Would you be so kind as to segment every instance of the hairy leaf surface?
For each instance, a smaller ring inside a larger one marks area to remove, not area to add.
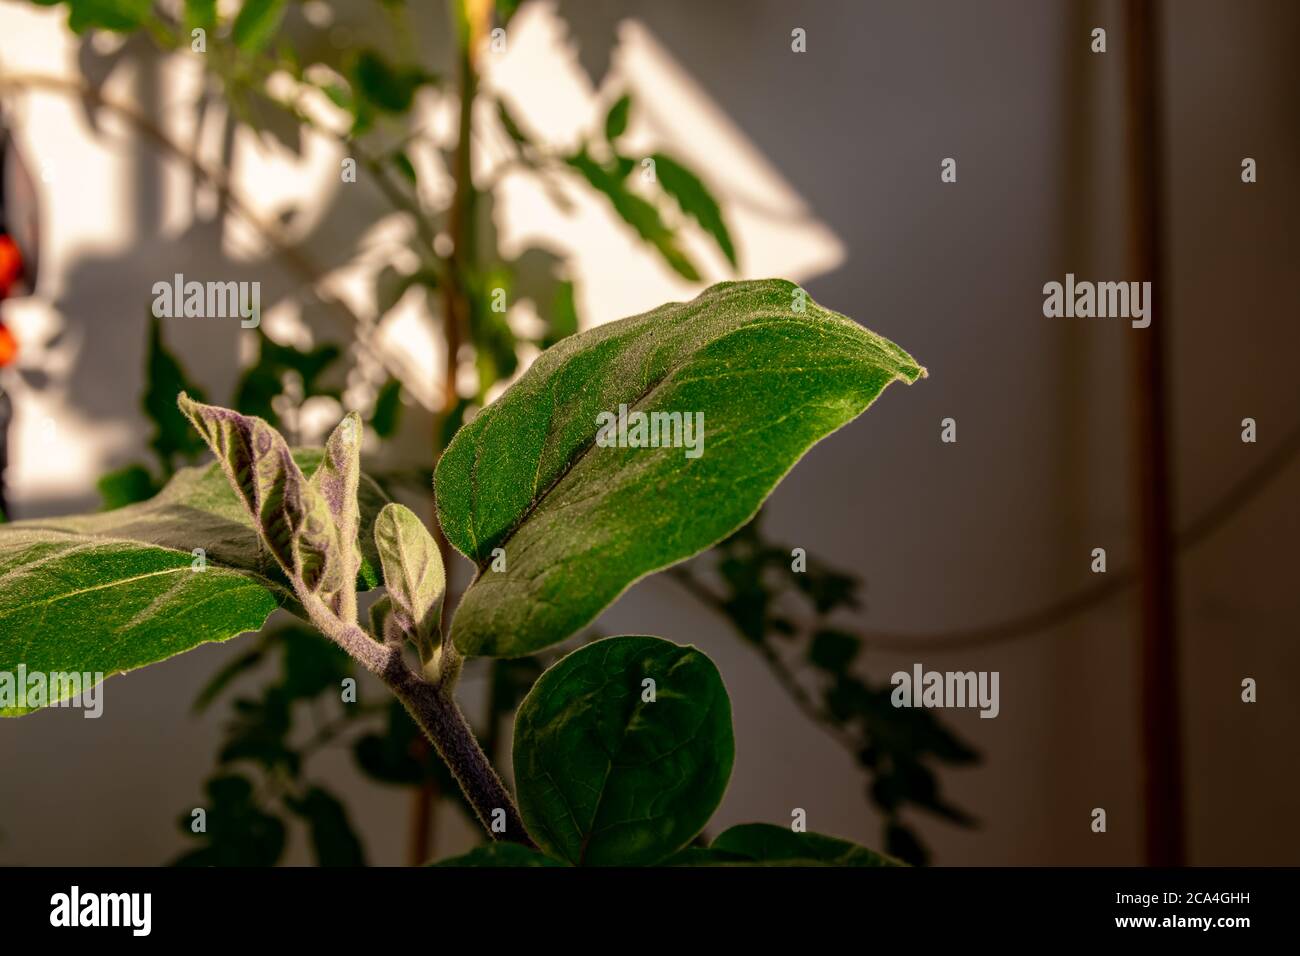
[[[260,628],[273,609],[294,603],[283,574],[261,543],[241,502],[237,499],[218,464],[181,469],[163,491],[149,501],[104,513],[17,522],[0,526],[0,672],[14,673],[22,663],[29,672],[101,672],[107,677],[162,660],[207,642],[224,640]],[[379,582],[372,537],[373,519],[387,499],[372,480],[360,478],[362,542],[368,555],[359,573],[359,586],[373,586]],[[320,449],[295,450],[297,465],[309,472],[321,462]],[[7,716],[36,709],[29,707],[0,707]],[[196,570],[194,550],[202,548],[202,570]]]
[[[676,303],[569,337],[541,355],[523,377],[458,433],[440,460],[435,481],[440,521],[451,543],[478,565],[481,572],[461,603],[451,631],[456,647],[469,655],[520,656],[559,642],[582,628],[638,578],[704,551],[744,524],[808,447],[862,413],[893,380],[912,382],[924,372],[906,352],[846,318],[821,308],[788,281],[720,283],[689,303]],[[704,432],[700,456],[688,458],[684,447],[600,447],[596,442],[600,412],[618,413],[621,404],[630,412],[703,414]],[[505,551],[505,570],[490,569],[495,548]]]
[[[514,764],[521,813],[529,833],[544,852],[575,864],[636,866],[658,863],[688,843],[705,825],[720,801],[730,776],[734,757],[730,702],[717,669],[701,651],[649,636],[624,636],[595,641],[566,656],[542,675],[519,708],[515,725]]]

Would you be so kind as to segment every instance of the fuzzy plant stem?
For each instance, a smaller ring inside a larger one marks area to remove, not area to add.
[[[304,606],[311,620],[325,635],[383,681],[401,701],[417,724],[427,736],[451,771],[480,820],[493,839],[514,842],[533,847],[513,798],[492,766],[445,682],[440,686],[431,683],[409,666],[399,647],[378,643],[357,625],[342,621],[314,596],[306,595]]]

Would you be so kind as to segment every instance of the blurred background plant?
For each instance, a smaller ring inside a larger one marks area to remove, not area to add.
[[[266,418],[299,443],[315,441],[313,408],[362,407],[379,456],[373,476],[391,495],[433,510],[429,490],[437,454],[457,428],[520,373],[535,354],[582,328],[573,273],[564,255],[538,244],[508,258],[499,247],[492,209],[505,173],[533,175],[561,211],[570,205],[561,184],[584,183],[681,279],[699,283],[702,273],[682,239],[685,229],[700,229],[733,270],[741,259],[724,214],[701,173],[662,151],[643,154],[623,145],[637,101],[627,89],[610,90],[604,119],[575,149],[555,150],[503,91],[481,83],[480,59],[505,46],[517,2],[453,0],[447,8],[374,0],[372,43],[332,43],[325,3],[115,0],[69,0],[69,25],[81,35],[82,85],[29,75],[3,78],[9,88],[60,88],[82,99],[89,113],[114,112],[160,149],[182,160],[215,191],[222,211],[245,220],[315,300],[310,311],[344,321],[307,342],[279,341],[262,328],[246,333],[258,346],[225,404]],[[273,864],[281,860],[294,821],[304,826],[320,865],[365,863],[365,851],[342,800],[310,777],[312,758],[327,747],[346,747],[368,779],[412,792],[407,860],[419,864],[437,855],[436,808],[441,800],[460,805],[460,791],[400,706],[364,699],[342,704],[339,682],[355,675],[347,658],[303,628],[272,623],[210,681],[194,704],[197,712],[221,704],[230,710],[225,739],[206,789],[206,827],[198,833],[188,811],[178,824],[197,844],[178,864]],[[851,621],[862,610],[861,581],[810,556],[798,571],[790,548],[765,539],[758,518],[711,553],[673,572],[686,591],[726,617],[739,638],[761,657],[804,714],[849,752],[866,775],[865,797],[884,819],[883,849],[913,863],[925,863],[928,853],[906,815],[920,809],[966,827],[974,820],[942,798],[933,766],[972,763],[978,756],[927,711],[891,707],[889,683],[873,684],[862,675],[863,640]],[[341,144],[343,182],[368,182],[381,198],[373,217],[404,213],[408,224],[406,255],[378,270],[374,283],[375,315],[365,316],[322,288],[321,276],[361,254],[345,242],[324,262],[308,253],[313,236],[292,235],[293,211],[272,222],[253,214],[230,184],[231,145],[241,129],[301,151],[306,130]],[[152,118],[104,95],[103,80],[119,65],[140,54],[145,39],[159,50],[200,56],[208,78],[194,109],[221,118],[222,165],[207,165]],[[104,508],[120,507],[152,496],[178,468],[201,459],[202,445],[175,408],[178,391],[206,400],[166,342],[162,322],[151,317],[142,406],[152,425],[152,462],[134,462],[100,478]],[[437,326],[445,359],[428,409],[408,399],[429,389],[370,345],[376,330],[399,303],[415,300]],[[487,686],[487,706],[476,728],[495,763],[505,764],[510,716],[548,660],[539,657],[470,663]],[[381,454],[402,429],[424,429],[429,457],[417,462]],[[440,128],[414,107],[422,96],[446,106],[452,120]],[[136,38],[107,48],[91,42],[97,32]],[[487,174],[475,153],[487,144],[497,161]]]

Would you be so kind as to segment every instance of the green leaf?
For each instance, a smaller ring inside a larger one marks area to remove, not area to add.
[[[554,867],[565,865],[537,851],[516,843],[504,842],[497,842],[479,846],[465,854],[436,862],[431,866],[440,867]]]
[[[0,528],[0,672],[13,674],[23,665],[27,673],[112,675],[160,661],[209,641],[223,641],[244,632],[257,630],[288,596],[280,586],[254,573],[211,564],[201,572],[193,570],[191,553],[129,540],[70,533],[18,523]],[[65,685],[41,699],[11,697],[0,680],[0,716],[18,716],[76,695]],[[190,540],[196,544],[206,539],[197,527]],[[104,515],[109,518],[135,509],[125,508]]]
[[[576,305],[574,283],[563,279],[557,284],[550,311],[548,327],[542,343],[543,348],[548,348],[578,331],[579,323]]]
[[[195,28],[210,30],[216,26],[217,20],[217,5],[216,0],[185,0],[183,21],[187,32]]]
[[[398,426],[402,409],[401,398],[402,386],[400,380],[390,377],[379,390],[370,421],[370,426],[380,438],[388,438],[395,434]]]
[[[393,113],[404,113],[410,109],[416,92],[420,86],[434,81],[434,77],[417,67],[391,65],[375,50],[363,50],[357,56],[351,72],[355,87],[366,101],[382,111]]]
[[[611,172],[594,160],[583,150],[565,161],[584,176],[588,183],[607,197],[620,217],[637,232],[640,237],[655,247],[667,263],[680,275],[689,281],[700,281],[700,276],[694,265],[677,244],[674,232],[665,224],[654,206],[628,189],[621,176]]]
[[[456,435],[437,465],[435,483],[441,527],[454,546],[476,563],[481,571],[459,606],[451,633],[456,646],[468,655],[519,656],[555,644],[581,629],[637,579],[707,549],[747,522],[785,474],[813,444],[862,413],[891,381],[914,381],[923,371],[905,351],[844,317],[820,308],[788,281],[720,283],[689,303],[676,303],[569,337],[541,355],[517,382]],[[597,447],[598,414],[617,413],[621,403],[637,411],[703,414],[705,436],[699,457],[687,458],[683,447]],[[495,548],[504,549],[506,571],[490,570]],[[793,311],[792,302],[804,302],[804,312]]]
[[[0,526],[0,672],[15,672],[20,663],[30,672],[122,673],[166,659],[210,641],[224,641],[239,634],[259,630],[274,609],[294,603],[286,579],[266,553],[249,518],[217,464],[180,470],[159,495],[147,502],[97,514],[25,521]],[[372,544],[373,519],[387,499],[371,479],[361,480],[361,535],[365,556],[358,584],[376,586],[378,559]],[[322,459],[321,450],[297,450],[293,455],[300,468],[312,470]],[[9,717],[39,708],[0,703],[0,712]],[[206,567],[196,572],[195,548],[204,548]]]
[[[285,392],[285,380],[293,374],[301,379],[301,397],[324,396],[340,398],[338,390],[321,386],[320,379],[341,354],[339,347],[331,342],[305,351],[292,346],[281,345],[268,337],[259,328],[259,356],[257,362],[245,370],[236,389],[234,405],[246,415],[259,416],[278,429],[281,425],[273,404],[275,399]],[[183,388],[171,393],[172,404],[178,391],[188,391]]]
[[[104,511],[111,510],[147,500],[160,490],[148,468],[138,464],[133,464],[103,475],[96,484],[101,497]]]
[[[387,594],[402,621],[404,630],[411,634],[420,648],[422,659],[428,661],[438,629],[438,618],[446,583],[445,573],[438,546],[422,522],[409,508],[397,503],[390,503],[383,508],[375,522],[374,535],[382,566]]]
[[[630,636],[595,641],[566,656],[541,676],[518,710],[514,734],[514,765],[520,808],[527,830],[543,851],[574,864],[635,866],[656,864],[690,842],[706,824],[726,790],[734,758],[730,702],[717,669],[702,652],[654,637]]]
[[[231,33],[231,39],[240,50],[247,54],[259,53],[269,42],[279,27],[287,6],[286,0],[245,0],[234,21]]]
[[[188,377],[184,369],[163,341],[160,320],[151,315],[148,347],[146,359],[146,388],[142,401],[142,408],[156,429],[149,443],[168,475],[176,465],[178,457],[191,464],[206,448],[177,406],[176,397],[181,392],[192,394],[199,401],[205,401],[203,392]]]
[[[709,848],[713,853],[752,863],[796,865],[813,865],[855,867],[901,866],[900,861],[844,840],[812,832],[797,833],[785,827],[761,823],[738,825],[725,831],[714,840]]]
[[[733,268],[738,267],[735,248],[718,203],[701,180],[693,173],[671,158],[661,153],[655,153],[652,157],[655,163],[656,177],[663,190],[676,200],[683,213],[693,218],[714,240]]]
[[[605,136],[607,141],[612,143],[624,134],[627,128],[630,114],[631,98],[629,94],[624,94],[610,107],[605,120]]]
[[[69,8],[69,28],[74,32],[80,34],[91,28],[123,33],[133,31],[151,17],[152,0],[66,0]],[[36,0],[39,5],[52,6],[60,0]]]

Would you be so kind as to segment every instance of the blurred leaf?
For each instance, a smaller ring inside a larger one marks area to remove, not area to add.
[[[259,329],[259,356],[257,361],[244,372],[237,386],[233,404],[243,415],[261,417],[278,430],[284,426],[274,406],[275,400],[285,392],[285,376],[293,372],[301,378],[303,398],[315,396],[340,397],[339,389],[322,387],[319,380],[330,367],[341,355],[341,349],[333,343],[326,343],[305,351],[293,346],[280,345]],[[171,399],[175,406],[175,393]]]
[[[567,163],[584,176],[588,183],[607,197],[620,217],[637,232],[640,237],[655,247],[671,268],[688,281],[699,281],[700,275],[691,261],[678,246],[673,231],[666,226],[654,206],[629,190],[620,177],[610,172],[590,157],[584,149],[566,159]]]
[[[184,7],[184,26],[187,33],[195,28],[202,28],[210,32],[217,24],[217,0],[185,0]]]
[[[254,54],[259,52],[267,45],[278,29],[286,9],[287,0],[245,0],[235,18],[231,33],[231,39],[240,50],[247,54]]]
[[[297,776],[301,760],[297,751],[288,744],[287,737],[292,724],[290,709],[292,701],[282,686],[275,685],[266,688],[261,699],[239,698],[234,702],[235,717],[227,728],[226,741],[219,752],[218,759],[222,764],[248,761],[258,764],[268,770],[282,769],[292,776]]]
[[[542,342],[542,348],[549,348],[569,336],[577,333],[579,329],[579,321],[576,307],[574,283],[563,279],[557,285],[550,310],[548,327]]]
[[[502,25],[508,24],[524,0],[496,0],[495,9],[498,20]]]
[[[65,1],[69,8],[69,28],[74,32],[80,34],[91,28],[115,32],[129,32],[136,29],[150,18],[152,13],[152,0],[34,0],[40,6],[53,6]]]
[[[886,848],[888,853],[915,866],[923,866],[928,862],[929,856],[928,852],[912,829],[892,820],[886,827]]]
[[[621,137],[627,128],[630,114],[631,98],[629,94],[623,94],[610,108],[606,116],[604,127],[606,140],[611,143]]]
[[[272,866],[279,860],[285,845],[285,827],[281,821],[263,811],[256,803],[252,784],[244,776],[223,774],[207,782],[208,799],[204,807],[206,818],[206,832],[194,833],[192,829],[193,816],[187,810],[178,821],[182,832],[207,844],[174,860],[174,866]]]
[[[733,268],[737,268],[737,258],[733,242],[723,218],[720,206],[704,184],[695,174],[664,153],[653,154],[657,180],[666,193],[674,198],[683,212],[694,219],[714,240]]]
[[[302,798],[286,798],[287,806],[306,821],[309,826],[317,864],[323,867],[350,866],[365,866],[364,850],[350,823],[347,812],[339,800],[319,786],[311,786]]]
[[[824,670],[832,672],[842,672],[848,667],[861,649],[861,640],[855,634],[830,629],[817,631],[814,635],[808,651],[808,658],[811,663]]]
[[[498,99],[496,103],[499,120],[507,133],[517,146],[529,145],[531,141],[510,112],[504,101]]]
[[[238,677],[256,667],[266,658],[266,644],[260,638],[258,643],[252,648],[235,657],[221,668],[210,678],[197,695],[192,707],[194,713],[202,713]]]
[[[141,464],[133,464],[103,475],[96,484],[102,500],[102,509],[108,511],[147,500],[157,493],[160,489],[152,473]]]
[[[391,155],[391,161],[394,166],[407,181],[413,185],[418,184],[418,176],[415,168],[407,152],[403,150],[398,150]]]
[[[389,378],[380,389],[376,399],[370,422],[371,427],[380,438],[388,438],[395,434],[399,424],[402,407],[401,400],[402,384],[397,378]]]
[[[205,401],[203,391],[190,380],[179,362],[166,347],[162,337],[160,319],[151,315],[145,372],[146,386],[141,405],[155,429],[150,445],[157,455],[166,475],[170,476],[178,464],[177,459],[191,463],[205,450],[206,446],[177,406],[176,396],[185,391],[199,401]]]
[[[381,111],[398,114],[407,112],[411,107],[416,91],[423,85],[436,82],[436,78],[420,68],[411,66],[393,66],[377,51],[366,49],[357,54],[351,72],[355,87],[361,97]]]
[[[351,660],[343,650],[309,627],[294,624],[281,629],[274,634],[284,648],[282,687],[289,699],[310,699],[328,691],[339,693],[343,679],[353,676],[354,670]]]

